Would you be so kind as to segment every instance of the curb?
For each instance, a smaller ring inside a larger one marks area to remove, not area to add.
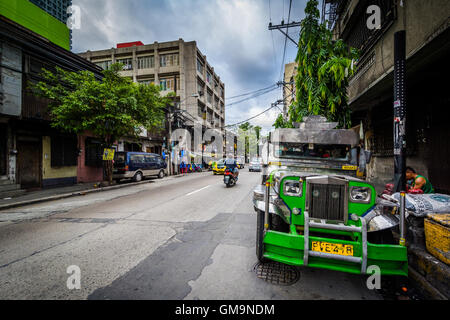
[[[416,286],[427,298],[437,300],[448,300],[450,297],[450,267],[441,261],[437,259],[420,246],[412,246],[408,249],[410,278],[416,285]]]
[[[149,183],[153,183],[155,180],[146,180],[147,181],[134,182],[117,185],[96,188],[83,190],[67,193],[35,199],[33,199],[2,205],[0,205],[0,211],[7,209],[28,205],[50,201],[51,201],[77,196],[85,195],[91,193],[106,191],[117,189]],[[172,176],[167,176],[166,180],[171,180],[177,177],[182,177],[188,174],[184,174],[180,175]],[[157,180],[155,181],[165,181],[163,180]]]

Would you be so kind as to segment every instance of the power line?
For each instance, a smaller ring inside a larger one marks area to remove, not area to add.
[[[276,86],[276,84],[272,84],[271,86],[264,88],[260,89],[250,92],[234,96],[230,97],[226,97],[226,100],[229,100],[240,97],[252,94],[269,89],[275,86]]]
[[[282,76],[284,67],[285,58],[286,50],[288,36],[286,33],[285,39],[282,62],[280,73],[280,80],[282,80]],[[287,23],[289,24],[290,17],[292,4],[292,0],[290,0],[289,6],[288,17]],[[286,32],[288,32],[289,31],[289,27],[288,25]],[[284,2],[283,0],[283,4],[284,6]]]
[[[232,127],[249,121],[263,114],[276,107],[278,107],[277,105],[273,104],[272,106],[260,113],[252,117],[240,122],[233,124],[224,126],[227,127]]]
[[[276,86],[272,88],[265,91],[260,92],[253,95],[249,97],[247,97],[241,100],[234,102],[230,104],[227,104],[226,107],[230,107],[230,106],[234,105],[250,100],[268,93],[273,91],[279,88]]]

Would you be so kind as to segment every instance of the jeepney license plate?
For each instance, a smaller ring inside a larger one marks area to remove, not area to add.
[[[353,256],[353,245],[346,245],[342,244],[332,243],[317,241],[312,241],[312,245],[311,247],[312,251],[322,252],[325,253],[341,255],[348,256]]]

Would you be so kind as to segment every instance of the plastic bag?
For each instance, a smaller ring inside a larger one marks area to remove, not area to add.
[[[434,193],[436,194],[406,194],[405,205],[406,203],[406,209],[412,214],[417,217],[423,217],[430,213],[450,213],[450,196],[448,195]],[[392,196],[398,201],[400,201],[400,193],[394,193]]]

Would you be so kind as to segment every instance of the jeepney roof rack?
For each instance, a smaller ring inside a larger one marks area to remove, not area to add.
[[[289,128],[283,128],[275,129],[271,135],[271,143],[309,143],[335,145],[349,145],[353,147],[359,145],[359,135],[353,129],[335,129],[338,123],[334,122],[327,122],[326,118],[322,116],[310,116],[304,118],[304,121],[300,123],[294,123],[295,128],[287,129]]]

